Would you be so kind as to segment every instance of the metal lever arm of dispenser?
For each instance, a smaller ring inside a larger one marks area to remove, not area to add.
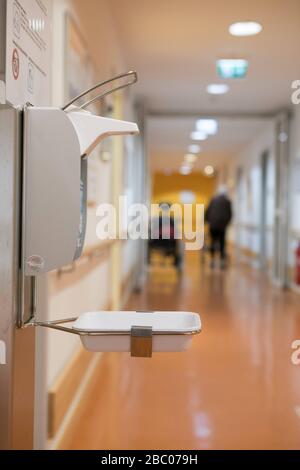
[[[86,109],[88,106],[94,102],[104,98],[104,97],[117,91],[132,85],[138,81],[137,73],[134,71],[129,71],[129,72],[118,75],[112,78],[99,83],[92,87],[86,90],[74,98],[62,107],[62,110],[65,111],[72,105],[82,98],[86,96],[90,93],[96,90],[114,82],[121,79],[125,78],[132,77],[132,80],[126,82],[120,85],[118,85],[108,90],[97,95],[78,107],[78,108],[82,109]]]

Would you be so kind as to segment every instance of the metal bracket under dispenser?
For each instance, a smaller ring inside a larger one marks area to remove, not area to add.
[[[185,351],[191,343],[193,336],[201,332],[201,321],[198,314],[191,312],[166,312],[158,311],[154,312],[118,311],[113,312],[97,311],[95,312],[86,312],[75,318],[68,318],[55,321],[41,322],[35,322],[34,326],[48,328],[79,336],[85,349],[94,352],[130,352],[132,357],[152,357],[152,352]]]
[[[149,326],[132,326],[130,332],[130,349],[131,357],[138,357],[151,358],[153,350],[153,328]],[[56,321],[44,322],[34,322],[32,326],[37,326],[56,330],[81,336],[111,336],[114,334],[121,334],[121,332],[109,332],[104,330],[95,332],[82,330],[75,330],[69,327],[63,326],[63,324],[74,322],[78,318],[70,318]],[[123,331],[123,335],[125,334]]]

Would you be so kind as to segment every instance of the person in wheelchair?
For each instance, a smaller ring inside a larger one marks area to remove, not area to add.
[[[150,264],[151,250],[157,250],[161,252],[166,256],[173,256],[175,267],[180,271],[182,267],[182,257],[180,251],[180,240],[176,239],[175,235],[176,233],[176,222],[174,216],[170,210],[171,204],[167,202],[162,202],[158,205],[160,210],[158,216],[152,218],[151,223],[151,232],[148,249],[148,259]]]

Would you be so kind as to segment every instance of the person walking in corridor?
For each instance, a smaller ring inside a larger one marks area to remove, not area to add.
[[[211,267],[215,268],[215,255],[217,251],[220,253],[221,267],[224,270],[226,266],[226,259],[227,255],[226,250],[226,232],[232,218],[232,206],[227,194],[227,187],[223,184],[218,190],[217,195],[213,197],[209,204],[205,213],[205,220],[208,224],[209,228],[211,243],[210,247],[211,259]]]

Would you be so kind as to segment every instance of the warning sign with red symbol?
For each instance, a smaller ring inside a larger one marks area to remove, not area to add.
[[[21,106],[28,102],[34,105],[50,105],[51,92],[50,85],[50,73],[51,61],[50,52],[51,36],[52,4],[51,0],[7,0],[7,22],[6,45],[6,100],[14,106]]]

